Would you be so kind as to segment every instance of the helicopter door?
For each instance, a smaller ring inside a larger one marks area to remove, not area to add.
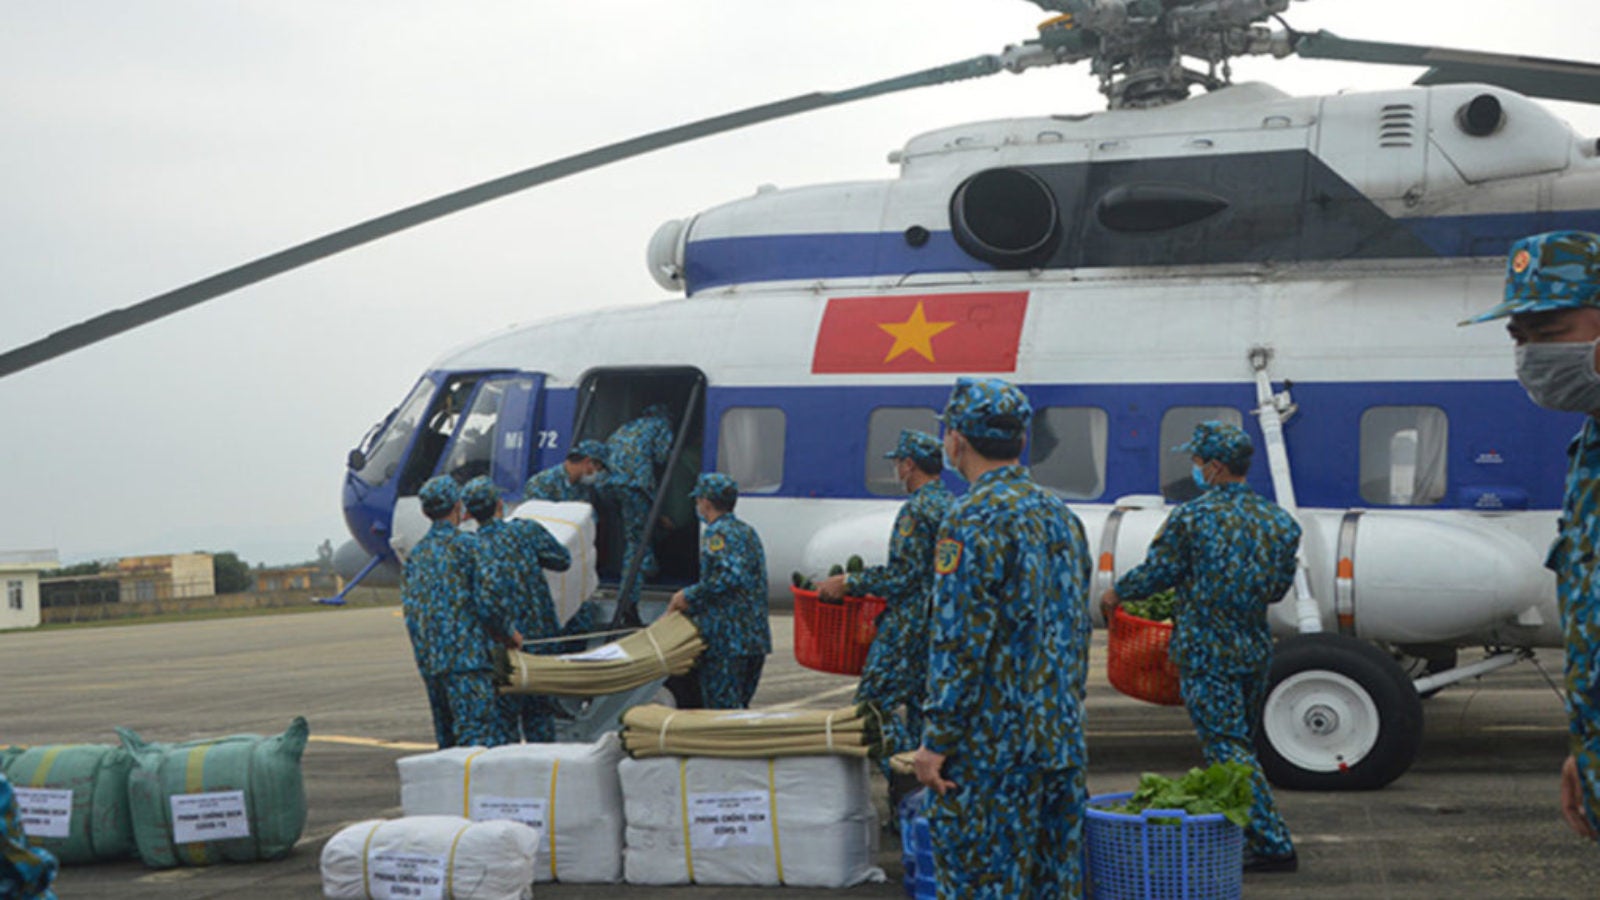
[[[502,493],[520,496],[522,487],[532,472],[533,447],[531,437],[535,432],[535,423],[541,421],[544,375],[537,373],[519,373],[507,379],[497,418],[493,445],[491,475]]]
[[[676,453],[658,473],[656,514],[651,523],[651,541],[660,571],[646,586],[666,587],[691,583],[698,578],[698,524],[689,492],[702,467],[705,375],[695,368],[593,369],[579,384],[577,413],[573,429],[574,440],[591,439],[606,441],[625,424],[641,416],[646,408],[658,402],[666,405]],[[621,516],[615,505],[601,504],[599,568],[603,580],[619,583],[625,578]]]

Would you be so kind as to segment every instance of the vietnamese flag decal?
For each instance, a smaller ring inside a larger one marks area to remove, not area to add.
[[[899,296],[836,297],[828,300],[817,336],[812,371],[816,374],[1013,372],[1016,367],[1017,353],[1029,296],[1028,292],[985,292]]]

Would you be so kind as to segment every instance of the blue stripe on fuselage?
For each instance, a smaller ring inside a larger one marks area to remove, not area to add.
[[[685,278],[690,293],[733,284],[956,272],[989,272],[995,268],[964,253],[949,231],[938,231],[921,247],[910,246],[899,232],[854,232],[823,234],[764,235],[692,240],[686,247]],[[1400,219],[1400,223],[1442,258],[1501,256],[1513,241],[1528,234],[1568,229],[1600,232],[1600,209],[1554,212],[1509,213]]]
[[[1361,494],[1361,429],[1363,413],[1379,406],[1432,406],[1443,410],[1448,418],[1446,494],[1439,508],[1473,508],[1481,495],[1525,499],[1527,509],[1559,509],[1566,465],[1565,444],[1581,424],[1581,416],[1549,413],[1533,406],[1515,380],[1431,382],[1295,382],[1292,392],[1300,411],[1284,427],[1299,502],[1302,506],[1332,508],[1375,506]],[[771,497],[872,499],[865,482],[869,471],[880,475],[885,462],[866,458],[868,424],[874,410],[885,407],[942,409],[951,387],[945,382],[916,386],[708,387],[703,457],[705,470],[714,470],[722,415],[734,407],[782,408],[786,419],[783,484]],[[1100,495],[1083,502],[1106,502],[1125,495],[1159,493],[1159,465],[1179,440],[1159,434],[1163,415],[1173,407],[1226,406],[1239,410],[1258,447],[1261,436],[1251,411],[1256,404],[1253,384],[1023,385],[1036,409],[1093,406],[1107,413],[1106,484]],[[546,427],[570,428],[559,412],[574,410],[573,390],[548,391]],[[1272,496],[1264,452],[1259,452],[1249,480],[1260,492]],[[551,449],[541,458],[540,466],[555,464],[561,451]]]

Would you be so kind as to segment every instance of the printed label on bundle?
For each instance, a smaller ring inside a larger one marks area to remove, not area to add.
[[[174,843],[180,844],[250,837],[250,828],[243,790],[174,795],[170,799]]]
[[[772,842],[771,801],[767,790],[717,793],[690,793],[688,808],[691,848],[697,850],[742,846],[770,846]]]
[[[72,789],[42,789],[17,787],[14,792],[19,812],[20,823],[26,835],[32,838],[69,838],[73,796]]]

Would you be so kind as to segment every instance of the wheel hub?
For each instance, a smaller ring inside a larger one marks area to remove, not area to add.
[[[1340,725],[1340,718],[1338,712],[1330,706],[1319,704],[1308,709],[1304,718],[1307,729],[1314,735],[1325,737],[1336,733]]]
[[[1263,709],[1262,724],[1267,740],[1286,761],[1304,770],[1316,772],[1342,771],[1361,763],[1376,745],[1380,727],[1380,716],[1370,693],[1358,682],[1337,672],[1326,670],[1304,670],[1284,679],[1270,693]]]

